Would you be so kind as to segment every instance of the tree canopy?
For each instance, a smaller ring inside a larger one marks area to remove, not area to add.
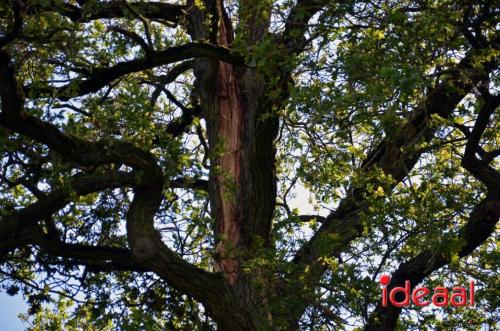
[[[500,151],[499,108],[500,11],[495,1],[438,0],[239,0],[131,1],[123,0],[8,0],[0,2],[0,291],[23,296],[31,307],[24,317],[28,330],[426,330],[478,329],[498,326],[500,289],[498,220],[500,213]],[[476,307],[382,307],[379,279],[382,274],[392,275],[388,290],[410,281],[412,286],[462,286],[476,280]],[[302,215],[293,198],[305,191],[314,212]]]

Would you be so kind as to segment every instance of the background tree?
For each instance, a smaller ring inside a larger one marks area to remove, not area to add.
[[[499,10],[493,1],[391,1],[347,1],[189,0],[185,2],[25,0],[10,0],[0,3],[1,184],[0,189],[0,285],[9,294],[21,293],[32,307],[25,318],[33,329],[212,330],[317,330],[359,327],[364,330],[475,328],[498,323],[498,244],[494,235],[500,212],[499,133]],[[410,280],[412,285],[464,284],[470,276],[477,281],[477,308],[381,308],[378,278],[382,272],[393,274],[389,289]],[[309,189],[318,215],[302,215],[288,203],[299,186]]]

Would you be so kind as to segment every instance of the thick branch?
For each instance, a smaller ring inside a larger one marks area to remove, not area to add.
[[[183,109],[181,117],[176,119],[172,122],[168,124],[166,132],[174,136],[175,137],[186,131],[192,123],[194,118],[201,115],[201,109],[198,105],[197,107]]]
[[[24,91],[30,97],[37,97],[54,96],[62,100],[67,100],[74,97],[83,95],[97,91],[113,81],[125,75],[188,59],[195,58],[210,58],[233,64],[239,66],[245,66],[245,59],[239,54],[225,47],[206,43],[194,42],[175,47],[172,47],[162,51],[151,51],[145,57],[119,63],[109,68],[98,68],[93,70],[91,75],[82,79],[77,79],[61,87],[39,87],[25,86]]]
[[[330,215],[313,236],[297,253],[293,261],[295,270],[288,279],[295,279],[299,276],[295,273],[303,274],[305,270],[309,284],[316,284],[328,267],[320,261],[322,256],[338,256],[351,242],[362,234],[363,230],[361,215],[367,207],[365,196],[370,194],[369,187],[386,186],[387,193],[410,172],[423,152],[415,151],[416,144],[430,141],[436,129],[430,123],[431,115],[436,114],[446,118],[450,117],[454,109],[479,81],[484,79],[486,73],[473,67],[473,54],[469,53],[450,74],[447,80],[438,85],[428,96],[423,105],[414,111],[403,126],[392,135],[382,140],[363,163],[360,170],[364,173],[368,173],[372,170],[378,168],[393,179],[392,183],[388,188],[386,183],[378,182],[377,178],[373,179],[359,187],[354,187],[349,196],[341,201],[338,208]],[[299,318],[306,306],[297,309],[295,319]],[[289,292],[296,294],[298,289],[292,288]],[[492,69],[492,64],[485,64],[485,68]],[[331,241],[332,236],[337,239]]]
[[[43,143],[72,161],[84,166],[108,163],[122,163],[134,168],[134,197],[127,214],[127,237],[132,253],[132,259],[139,266],[155,272],[177,289],[188,294],[205,305],[215,319],[223,329],[234,330],[243,325],[250,331],[253,323],[239,304],[239,299],[232,288],[222,275],[208,272],[185,261],[162,242],[160,234],[154,229],[154,218],[163,198],[164,179],[163,174],[153,155],[126,142],[96,143],[90,142],[63,134],[55,127],[26,114],[23,110],[24,101],[7,54],[0,51],[0,91],[2,103],[2,112],[0,116],[0,124]],[[18,227],[13,219],[6,223],[1,223],[7,231],[9,226]],[[64,198],[58,198],[58,207],[63,205]],[[39,205],[35,209],[43,214]]]
[[[20,2],[18,1],[12,1],[13,18],[14,18],[11,30],[7,33],[4,37],[0,38],[0,49],[11,42],[21,33],[23,22],[23,18],[21,13]]]
[[[466,57],[453,72],[448,80],[436,87],[428,96],[424,104],[415,110],[408,119],[406,124],[397,130],[396,134],[382,140],[378,145],[368,156],[362,165],[361,170],[367,173],[373,169],[378,168],[382,169],[386,175],[390,175],[393,179],[393,186],[403,179],[415,165],[422,152],[412,152],[412,148],[417,144],[431,139],[435,131],[430,122],[431,114],[438,114],[444,117],[449,117],[457,105],[473,87],[477,81],[483,78],[484,73],[474,70],[470,63],[471,57]],[[312,263],[318,258],[319,250],[315,252],[314,246],[321,241],[321,237],[328,233],[335,233],[342,234],[342,241],[337,249],[342,248],[353,239],[357,237],[361,231],[360,212],[365,208],[363,195],[367,189],[368,183],[364,187],[356,188],[353,193],[342,201],[336,211],[328,216],[327,220],[307,245],[302,248],[296,255],[294,262],[299,264],[305,261]],[[373,185],[379,183],[369,183]]]
[[[109,163],[126,164],[136,169],[143,169],[155,159],[151,154],[127,142],[117,141],[106,141],[92,142],[62,133],[58,128],[51,124],[40,120],[24,112],[24,101],[23,94],[18,85],[7,54],[0,51],[0,90],[2,105],[2,111],[0,115],[0,124],[18,133],[29,137],[46,145],[66,158],[82,166],[96,166]]]
[[[291,9],[290,13],[285,22],[285,29],[281,41],[286,47],[290,53],[295,54],[299,53],[304,49],[306,41],[304,34],[305,34],[308,28],[308,23],[311,18],[330,2],[329,0],[298,0],[295,6]]]
[[[482,160],[478,160],[476,156],[480,148],[479,143],[482,135],[487,126],[491,116],[500,104],[500,96],[491,96],[488,91],[484,91],[484,102],[479,112],[473,129],[468,138],[462,162],[462,166],[470,172],[475,177],[486,185],[490,189],[496,188],[500,187],[500,175],[497,171]]]
[[[152,270],[166,280],[173,286],[181,291],[188,293],[207,307],[221,329],[233,330],[240,329],[243,324],[245,330],[252,330],[252,323],[239,303],[239,299],[231,286],[220,273],[214,274],[203,270],[185,261],[163,244],[160,234],[154,229],[154,218],[163,197],[163,187],[162,174],[156,163],[150,163],[143,169],[148,175],[148,181],[140,184],[134,188],[134,197],[127,214],[127,232],[129,244],[132,250],[134,261]]]
[[[62,263],[66,265],[79,265],[86,266],[89,271],[97,272],[102,271],[129,271],[144,272],[149,270],[133,262],[130,250],[123,248],[103,246],[95,246],[80,244],[72,244],[63,242],[55,238],[45,235],[40,230],[39,236],[34,243],[40,247],[45,252],[51,256],[56,256],[64,259]]]
[[[174,188],[191,189],[204,191],[208,191],[208,182],[207,180],[192,178],[194,179],[188,178],[176,178],[171,181],[170,186],[170,187]]]
[[[458,238],[462,242],[462,246],[458,253],[458,257],[464,257],[470,254],[494,232],[496,224],[500,216],[500,173],[486,163],[479,161],[476,157],[481,137],[488,124],[491,116],[500,103],[500,96],[492,97],[487,90],[483,88],[483,95],[484,101],[481,107],[472,131],[469,135],[462,161],[463,166],[488,187],[488,195],[473,211],[466,226],[461,229]],[[401,265],[394,274],[388,287],[388,291],[397,286],[402,286],[407,279],[413,288],[432,272],[450,263],[453,254],[428,250],[421,253],[411,260]],[[402,309],[394,306],[382,307],[380,303],[371,315],[365,330],[393,330]]]
[[[67,187],[54,190],[44,198],[29,206],[10,215],[0,218],[0,250],[4,251],[16,248],[20,245],[24,245],[38,239],[38,232],[32,232],[34,224],[40,221],[47,218],[68,204],[74,196],[81,196],[107,189],[133,185],[135,180],[133,175],[127,173],[109,172],[109,173],[87,176],[75,176]]]
[[[84,5],[80,7],[66,3],[61,4],[59,1],[48,1],[46,2],[37,2],[36,5],[32,5],[27,9],[33,13],[48,11],[53,11],[67,17],[73,21],[78,22],[87,22],[98,19],[127,18],[136,18],[133,14],[127,7],[124,1],[102,1],[88,5]],[[149,19],[159,19],[174,23],[178,23],[180,19],[185,13],[185,5],[172,4],[157,2],[133,2],[129,4],[143,16]]]

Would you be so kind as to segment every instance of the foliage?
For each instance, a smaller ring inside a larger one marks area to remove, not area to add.
[[[389,321],[394,311],[380,308],[379,275],[393,274],[393,287],[405,276],[428,287],[467,284],[469,277],[477,280],[476,308],[408,308],[398,311],[389,329],[440,330],[498,328],[500,240],[496,226],[500,212],[498,158],[500,154],[499,71],[500,42],[498,33],[500,13],[492,1],[407,0],[403,1],[221,1],[153,2],[46,0],[11,0],[0,3],[0,209],[0,287],[10,295],[22,295],[31,306],[23,318],[29,330],[211,330],[246,321],[241,330],[298,329],[308,330],[359,329],[376,330],[379,321]],[[234,92],[221,84],[223,62],[232,68],[240,96],[231,114],[246,113],[239,144],[244,167],[226,174],[223,161],[231,142],[224,139],[217,108]],[[234,222],[244,229],[228,251],[220,251],[220,244],[232,240],[220,228],[221,210],[242,202],[239,211],[250,210],[257,229],[244,227],[245,214]],[[306,188],[316,215],[303,215],[293,201]],[[225,258],[237,260],[242,274],[236,284],[218,263]],[[272,202],[272,217],[262,217],[260,199]],[[234,28],[234,41],[222,42],[228,24]],[[259,221],[269,224],[269,237],[261,235]],[[271,177],[266,177],[267,161],[271,164]]]

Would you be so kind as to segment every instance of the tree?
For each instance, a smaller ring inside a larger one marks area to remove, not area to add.
[[[109,0],[7,0],[0,5],[1,183],[0,241],[1,285],[10,294],[21,292],[30,304],[31,329],[217,330],[322,330],[358,327],[363,330],[442,329],[493,327],[498,321],[498,240],[494,231],[500,214],[499,131],[499,12],[493,1],[409,0],[340,1],[188,0],[179,3]],[[388,290],[411,280],[411,286],[460,285],[472,277],[477,281],[477,308],[429,308],[382,306],[378,279],[384,272],[392,275]],[[309,191],[318,214],[301,215],[289,202],[301,185]]]

